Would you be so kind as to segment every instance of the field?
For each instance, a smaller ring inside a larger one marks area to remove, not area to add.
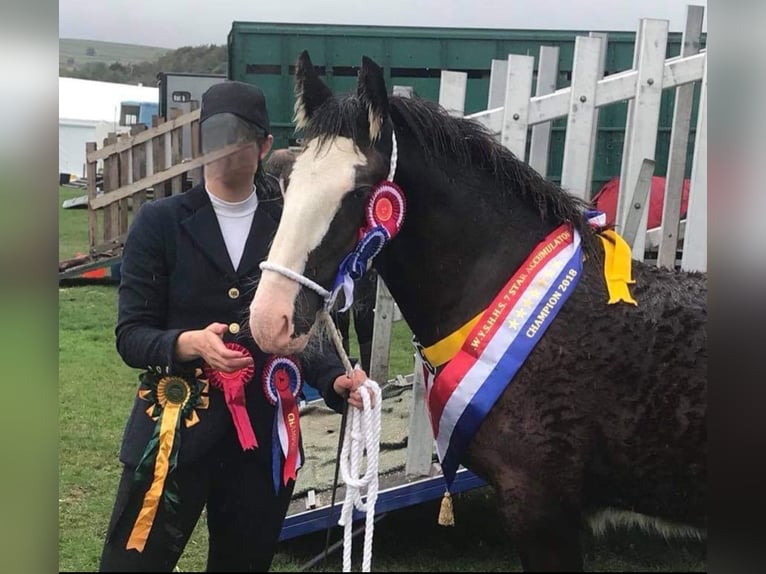
[[[96,571],[119,472],[117,456],[122,430],[135,394],[136,373],[122,363],[114,347],[114,327],[116,312],[116,288],[111,286],[84,286],[59,289],[59,422],[60,444],[59,471],[59,562],[61,571]],[[521,569],[515,550],[503,535],[494,495],[487,489],[478,489],[455,497],[455,528],[437,526],[438,500],[389,513],[375,527],[373,571],[517,571]],[[599,541],[586,534],[586,569],[600,571],[706,571],[704,544],[688,541],[667,541],[632,531],[611,534]],[[281,544],[273,566],[273,571],[299,571],[302,565],[324,549],[325,532],[319,532]],[[60,259],[87,250],[87,212],[82,209],[59,210]],[[395,324],[391,355],[391,375],[411,372],[411,346],[406,325],[401,321]],[[201,571],[205,568],[206,534],[204,513],[178,567],[182,571]],[[330,554],[329,564],[316,566],[312,570],[341,571],[341,555]],[[83,192],[61,188],[58,199],[59,203]],[[355,557],[361,551],[362,539],[354,542]],[[336,527],[332,540],[339,540],[342,532]]]
[[[122,64],[135,63],[153,60],[171,50],[166,48],[98,41],[60,38],[59,43],[59,66],[71,69],[79,67],[85,64],[102,62],[108,65],[117,62]],[[93,48],[93,55],[88,55],[88,48]]]

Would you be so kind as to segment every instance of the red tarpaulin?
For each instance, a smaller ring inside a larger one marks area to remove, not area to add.
[[[607,217],[607,224],[612,225],[614,223],[618,193],[619,178],[615,177],[602,187],[592,200],[598,210],[605,212]],[[647,227],[649,229],[661,226],[666,177],[653,176],[652,181],[650,195],[649,211]],[[686,217],[690,185],[690,179],[685,179],[683,184],[681,208],[681,219]]]

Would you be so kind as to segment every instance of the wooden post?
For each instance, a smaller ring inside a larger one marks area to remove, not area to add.
[[[131,150],[129,149],[115,155],[115,158],[118,162],[119,186],[130,185],[132,177],[132,169]],[[127,233],[129,218],[129,200],[126,198],[120,200],[118,204],[118,219],[119,219],[117,236],[122,236]]]
[[[491,66],[488,97],[487,110],[501,107],[504,105],[506,84],[507,80],[507,71],[508,61],[493,59],[491,62]]]
[[[369,376],[373,381],[383,382],[388,380],[388,376],[390,353],[390,345],[394,307],[393,298],[381,277],[377,277],[377,290],[374,314],[373,334],[371,347],[370,370]]]
[[[569,112],[567,120],[567,125],[561,182],[562,187],[574,195],[582,199],[590,199],[590,186],[588,177],[593,160],[592,138],[595,121],[595,97],[600,63],[601,39],[579,36],[575,40],[575,48]]]
[[[89,250],[93,255],[93,249],[97,243],[97,234],[98,230],[97,219],[97,212],[89,204],[97,197],[97,188],[96,184],[97,174],[97,161],[87,161],[86,173],[87,177],[88,211],[89,241]],[[86,145],[86,155],[97,150],[97,142],[88,142]]]
[[[173,129],[170,133],[170,149],[171,153],[170,162],[166,167],[170,167],[181,163],[183,158],[183,127]],[[171,179],[171,191],[172,195],[177,195],[183,191],[184,174]],[[178,109],[171,110],[171,120],[177,119],[183,113]]]
[[[104,217],[104,228],[103,243],[107,244],[111,242],[120,235],[119,226],[119,203],[113,203],[104,207],[103,211]],[[104,195],[105,195],[119,188],[120,184],[119,159],[119,154],[113,154],[104,160]],[[111,145],[117,142],[117,133],[111,132],[105,142],[105,145]]]
[[[463,116],[465,108],[465,100],[467,85],[467,73],[443,70],[441,73],[439,97],[438,103],[452,116]]]
[[[635,203],[631,196],[637,185],[638,174],[644,159],[654,159],[655,155],[663,81],[663,77],[668,31],[668,20],[642,19],[639,34],[641,41],[636,48],[638,55],[638,74],[631,121],[631,130],[626,140],[627,158],[624,158],[617,212],[622,218],[623,226],[628,212],[626,207]],[[642,214],[633,246],[633,259],[644,261],[646,227],[649,209],[644,209]]]
[[[658,267],[675,268],[679,236],[679,227],[683,188],[686,169],[688,144],[695,84],[691,83],[676,87],[674,109],[664,196],[660,239],[657,262]],[[680,56],[684,57],[699,53],[704,13],[704,6],[689,5],[687,9],[687,16]]]
[[[707,57],[705,63],[701,85],[697,127],[695,138],[695,144],[687,218],[681,264],[682,269],[688,271],[707,271],[707,117]]]
[[[152,138],[153,152],[154,159],[153,164],[153,173],[158,173],[164,171],[168,166],[166,162],[165,143],[165,133]],[[167,196],[167,182],[163,182],[154,186],[154,199],[158,199]],[[156,117],[153,120],[153,127],[157,127],[163,123],[162,118]]]
[[[559,47],[555,46],[541,46],[538,67],[537,81],[535,94],[539,97],[556,91],[558,73]],[[529,165],[544,177],[547,177],[551,128],[551,122],[545,122],[532,127],[530,144]]]
[[[201,153],[200,124],[199,120],[191,122],[190,130],[192,159],[199,157]],[[188,177],[192,180],[192,185],[197,185],[202,181],[203,175],[203,170],[201,167],[190,172]],[[196,110],[198,106],[197,102],[192,102],[192,111]]]
[[[525,161],[528,120],[528,116],[534,67],[534,57],[511,54],[508,58],[508,73],[506,85],[506,97],[504,105],[503,122],[501,141],[520,161]]]
[[[413,398],[411,403],[405,474],[409,476],[421,476],[430,474],[433,456],[434,442],[433,432],[426,409],[425,400],[425,382],[423,376],[423,367],[419,355],[415,353],[413,381]]]
[[[138,144],[132,148],[132,179],[131,183],[138,181],[145,176],[146,166],[146,144]],[[146,201],[146,190],[141,190],[132,197],[132,215],[135,217],[141,207]],[[147,128],[141,123],[135,133],[139,133]]]
[[[654,160],[644,159],[637,180],[635,189],[632,194],[633,203],[629,206],[626,206],[627,211],[624,229],[622,233],[623,238],[631,247],[635,244],[639,231],[640,222],[648,210],[648,200],[651,187],[651,180],[654,172],[655,164]]]
[[[591,139],[591,160],[589,166],[587,178],[588,188],[586,191],[585,199],[590,200],[592,196],[593,174],[595,159],[597,156],[599,110],[597,106],[594,111],[593,128]],[[606,64],[606,58],[608,43],[608,33],[591,32],[588,37],[601,39],[598,70],[597,75],[597,82],[604,78]]]

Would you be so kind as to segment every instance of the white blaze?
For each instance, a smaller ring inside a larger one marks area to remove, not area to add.
[[[299,273],[303,273],[308,254],[319,245],[325,236],[345,194],[352,190],[355,183],[356,167],[366,165],[366,159],[349,138],[336,138],[317,151],[317,140],[311,141],[304,152],[296,159],[285,196],[283,214],[268,257],[269,262],[279,264]]]
[[[269,262],[303,274],[309,253],[317,247],[328,232],[330,224],[338,210],[344,195],[354,188],[357,168],[366,164],[366,159],[348,138],[336,138],[319,149],[316,140],[309,143],[306,150],[295,161],[285,196],[283,214],[268,257]],[[293,336],[293,314],[294,302],[299,290],[299,284],[279,273],[264,270],[250,307],[250,328],[254,339],[264,352],[284,354],[299,352],[306,346],[309,335]]]

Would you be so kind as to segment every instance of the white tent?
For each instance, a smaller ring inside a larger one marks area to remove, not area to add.
[[[121,101],[134,101],[158,103],[158,88],[60,77],[59,82],[59,173],[85,176],[85,143],[94,141],[101,145],[108,132],[121,132],[130,129],[119,125]]]

